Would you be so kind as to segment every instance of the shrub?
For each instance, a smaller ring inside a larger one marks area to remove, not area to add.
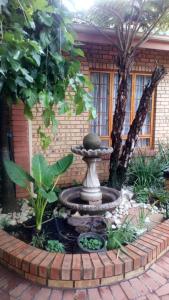
[[[65,251],[65,249],[63,244],[57,240],[48,240],[47,247],[46,245],[46,250],[50,252],[59,252],[64,253]]]
[[[107,248],[109,250],[120,248],[125,244],[127,244],[133,242],[136,238],[137,236],[136,229],[133,225],[131,221],[131,219],[126,218],[121,227],[115,230],[114,230],[111,228],[108,229],[108,233]]]
[[[168,149],[166,150],[168,154],[165,155],[164,151],[165,150],[161,148],[161,150],[157,153],[155,157],[147,157],[140,152],[140,156],[133,158],[129,166],[127,174],[127,183],[134,186],[134,191],[136,195],[136,200],[139,202],[147,203],[148,199],[149,199],[150,191],[155,187],[159,188],[159,189],[163,188],[164,183],[163,172],[166,167],[168,158],[169,158],[169,151]]]
[[[90,250],[99,250],[101,249],[103,245],[102,246],[102,241],[96,238],[84,237],[81,240],[80,238],[80,243],[82,246],[83,247]]]
[[[42,233],[38,233],[36,234],[32,237],[32,241],[31,244],[35,247],[39,248],[44,249],[46,242],[47,236],[43,231]]]

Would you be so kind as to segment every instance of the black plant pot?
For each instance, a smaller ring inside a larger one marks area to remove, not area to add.
[[[77,242],[78,246],[83,253],[89,252],[88,253],[98,252],[102,252],[106,251],[106,242],[104,238],[100,235],[92,232],[86,232],[88,233],[84,233],[80,234],[77,240]],[[82,238],[90,238],[100,240],[102,243],[102,247],[100,249],[96,250],[89,249],[83,246],[80,242]]]

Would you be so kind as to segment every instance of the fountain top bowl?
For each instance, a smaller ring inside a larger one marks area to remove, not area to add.
[[[94,158],[98,158],[108,154],[111,154],[113,150],[113,148],[111,147],[101,147],[97,149],[88,149],[90,150],[85,149],[83,145],[81,145],[79,146],[71,147],[71,151],[76,154],[80,155],[84,157]]]

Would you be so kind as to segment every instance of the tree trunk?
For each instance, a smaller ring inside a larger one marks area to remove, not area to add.
[[[144,90],[134,119],[130,127],[125,145],[123,146],[121,155],[119,159],[117,171],[117,175],[121,184],[124,182],[126,171],[131,158],[135,147],[137,142],[139,133],[143,125],[150,106],[150,102],[153,92],[157,86],[160,80],[162,80],[166,72],[165,68],[162,66],[158,67],[156,67],[151,77],[150,81],[146,86]]]
[[[4,159],[13,159],[12,142],[11,120],[11,108],[7,105],[5,97],[1,97],[0,114],[0,127],[1,131],[0,138],[0,158],[1,180],[1,202],[4,214],[5,213],[17,210],[16,209],[16,205],[15,188],[14,184],[11,181],[5,171],[3,163]]]
[[[113,128],[111,136],[112,142],[113,151],[110,158],[109,177],[109,186],[112,186],[118,188],[117,172],[118,162],[120,154],[122,143],[121,133],[122,133],[125,116],[127,98],[128,80],[129,73],[130,67],[129,68],[131,58],[130,56],[126,57],[125,56],[125,60],[120,60],[120,55],[119,57],[119,64],[118,62],[119,70],[118,92],[117,96],[115,110],[113,120]]]

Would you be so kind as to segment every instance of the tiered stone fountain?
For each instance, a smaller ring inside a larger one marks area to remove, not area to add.
[[[101,187],[100,184],[96,169],[96,163],[104,156],[111,153],[114,150],[110,147],[101,147],[100,145],[101,143],[97,135],[90,134],[85,136],[83,142],[83,146],[72,147],[72,152],[78,155],[82,156],[87,165],[87,171],[82,186],[69,188],[63,191],[60,196],[60,200],[63,205],[74,211],[84,212],[90,214],[94,214],[99,212],[112,211],[120,204],[120,192],[114,189],[107,187]]]

